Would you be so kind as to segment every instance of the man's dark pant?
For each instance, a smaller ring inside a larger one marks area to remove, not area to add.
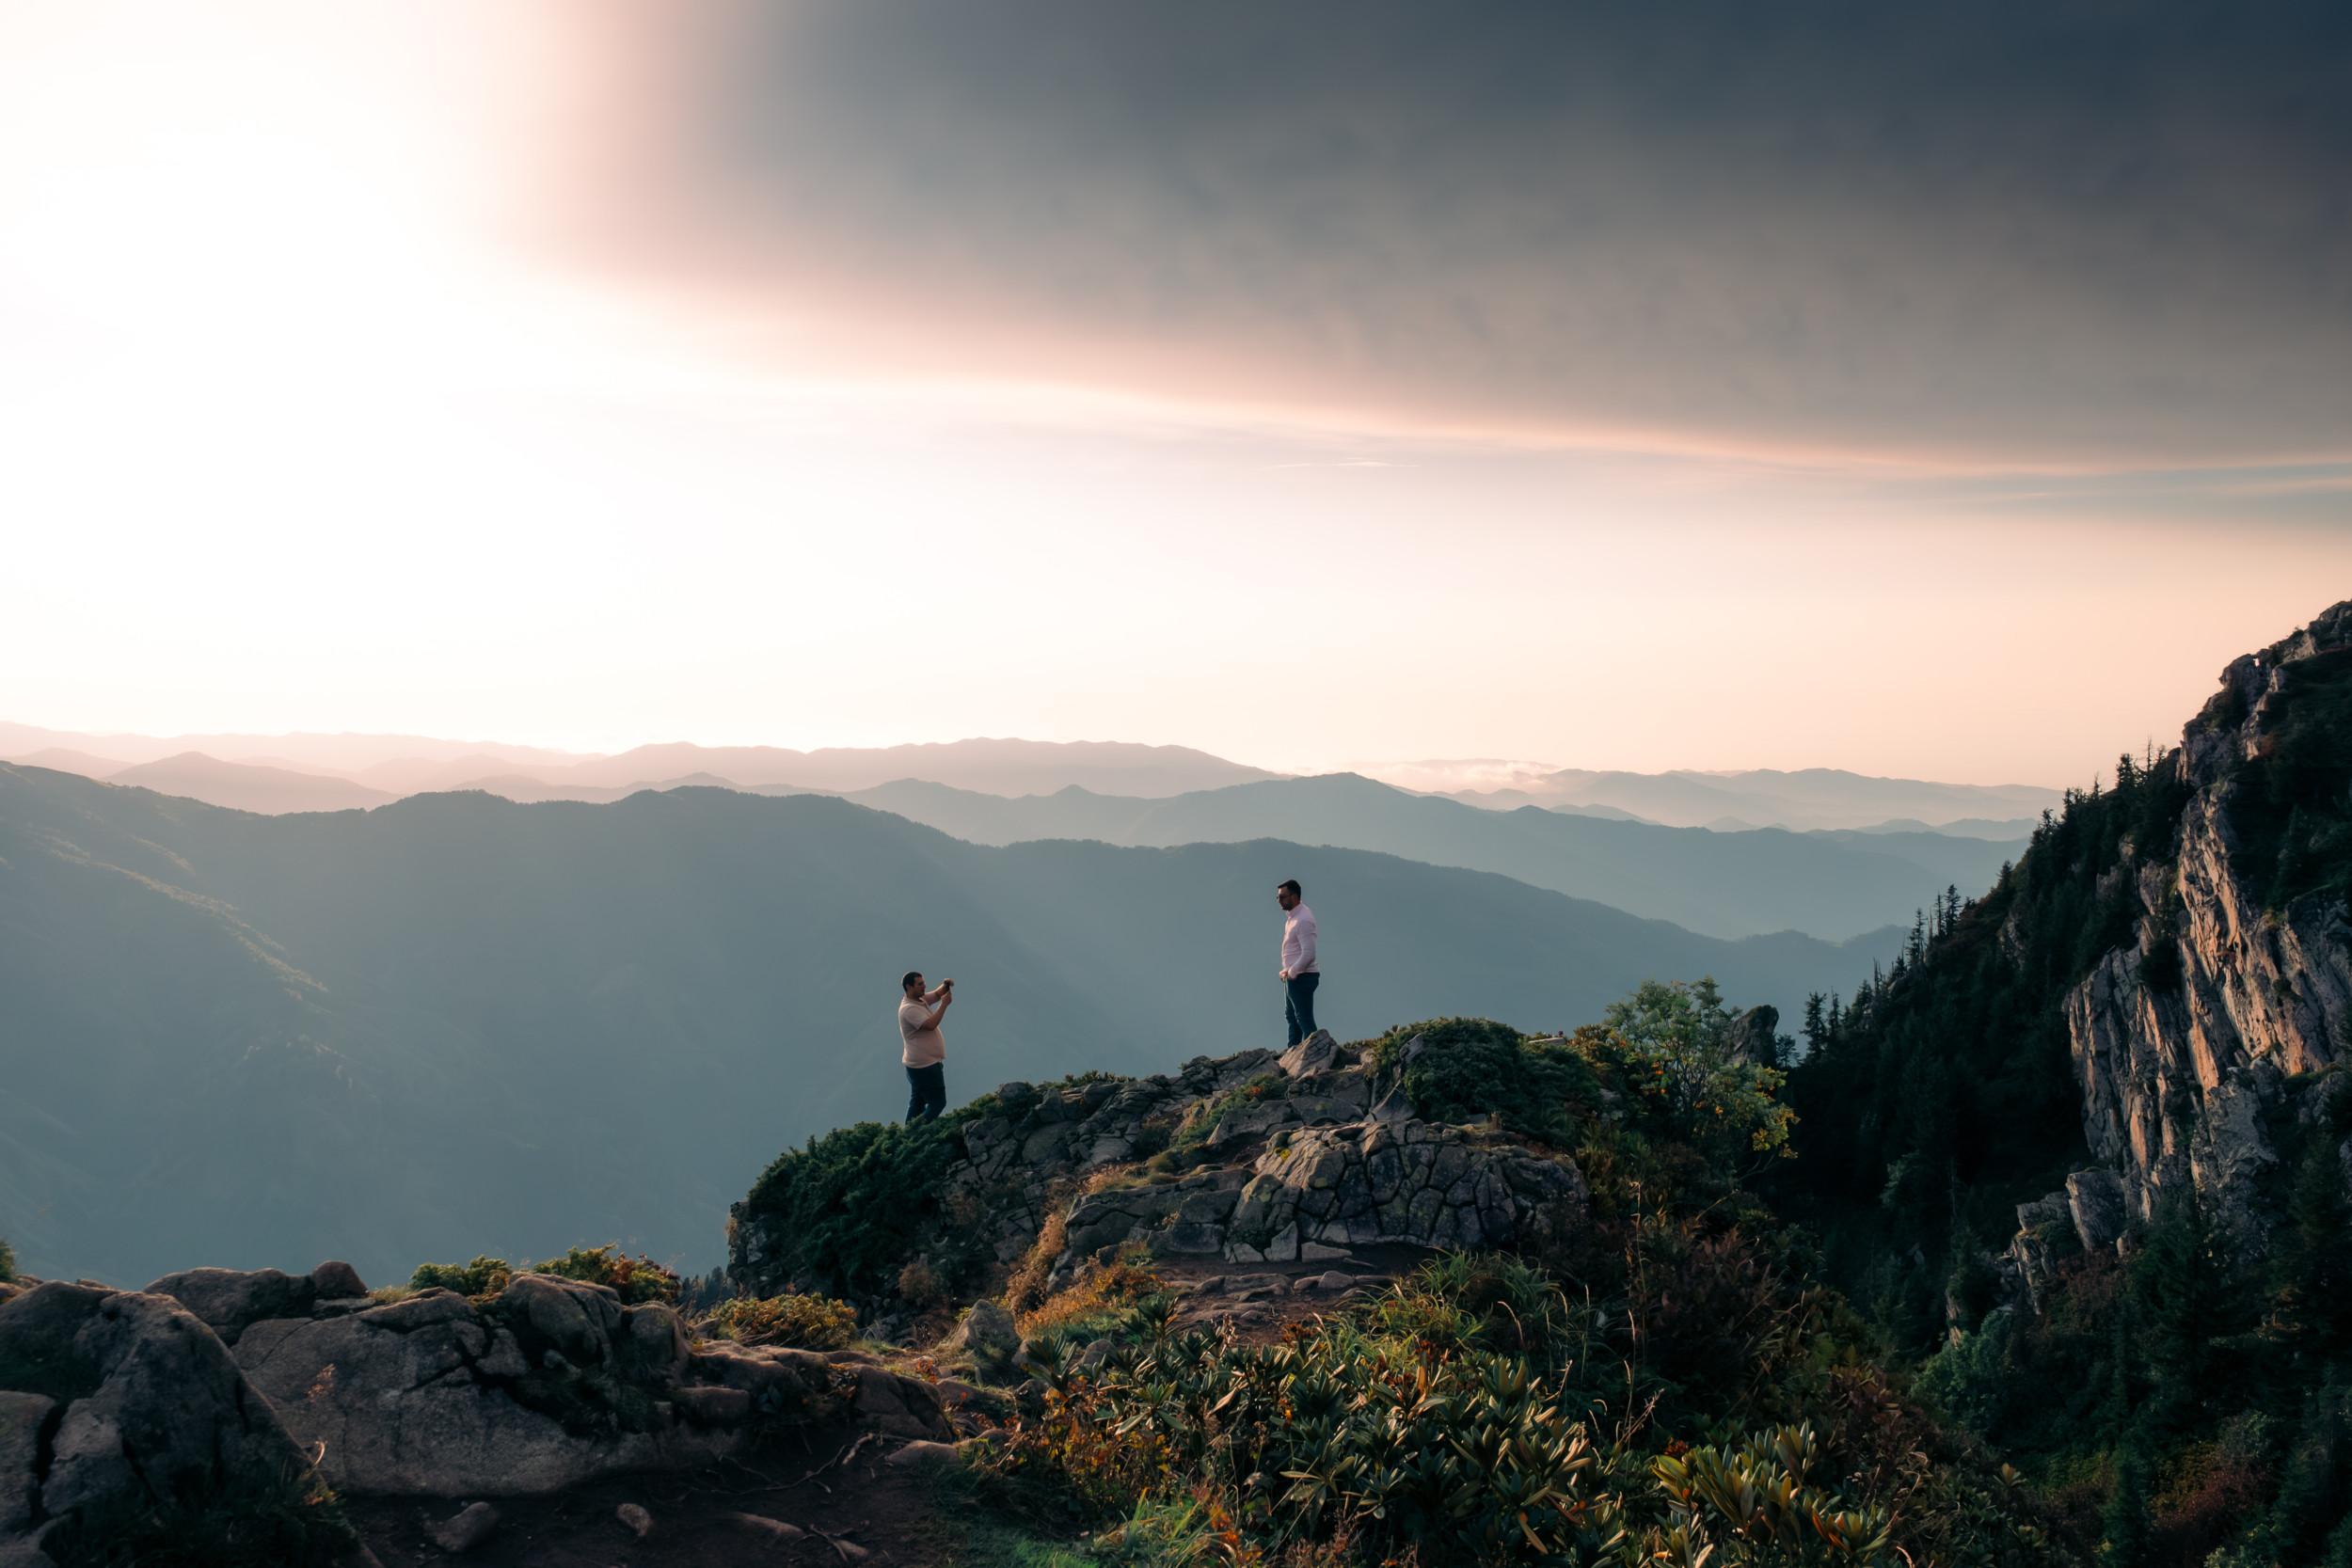
[[[906,1119],[909,1123],[936,1117],[945,1111],[946,1101],[944,1078],[944,1062],[926,1066],[905,1068],[910,1085],[910,1097]]]
[[[1288,1025],[1288,1044],[1295,1045],[1316,1031],[1313,1005],[1320,974],[1311,972],[1284,981],[1286,996],[1285,1009]]]

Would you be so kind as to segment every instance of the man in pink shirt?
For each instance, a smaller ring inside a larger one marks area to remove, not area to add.
[[[1278,904],[1285,912],[1279,975],[1285,987],[1288,1044],[1295,1045],[1316,1031],[1313,1007],[1319,979],[1316,920],[1311,909],[1303,903],[1301,885],[1295,879],[1287,879],[1277,886]]]
[[[936,1117],[946,1108],[944,1077],[944,1040],[940,1026],[954,996],[952,978],[927,991],[921,972],[908,972],[902,978],[902,1000],[898,1014],[902,1041],[902,1060],[911,1087],[907,1122]]]

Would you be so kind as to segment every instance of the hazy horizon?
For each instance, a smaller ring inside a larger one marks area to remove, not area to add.
[[[1502,790],[1560,773],[1664,775],[1679,773],[1726,778],[1754,773],[1840,771],[1876,779],[1907,779],[1913,776],[1813,765],[1787,768],[1728,766],[1620,768],[1602,764],[1473,757],[1350,758],[1324,767],[1280,768],[1248,756],[1232,756],[1186,742],[1110,736],[1053,737],[1004,735],[929,736],[850,746],[795,746],[761,739],[713,741],[676,736],[640,739],[609,748],[579,747],[513,737],[336,728],[162,732],[101,731],[24,723],[10,716],[0,716],[0,761],[21,760],[49,749],[74,751],[130,768],[178,755],[199,755],[357,776],[367,771],[369,758],[402,760],[537,752],[544,768],[619,758],[643,751],[683,746],[704,751],[874,752],[997,744],[1137,747],[1195,752],[1241,767],[1295,778],[1353,773],[1424,793]],[[324,746],[345,741],[363,749],[342,761],[275,756],[262,748],[284,740]],[[2078,781],[1914,779],[1983,788],[2015,787],[2058,790]],[[518,757],[506,764],[524,773],[534,764]],[[113,752],[98,750],[108,742],[133,742]],[[401,750],[409,743],[429,748],[422,752]]]

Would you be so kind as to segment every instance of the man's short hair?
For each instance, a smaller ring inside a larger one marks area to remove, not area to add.
[[[918,971],[909,971],[902,976],[901,985],[902,992],[917,984],[923,977],[922,973]]]
[[[1278,885],[1278,893],[1287,893],[1295,896],[1303,896],[1303,891],[1299,883],[1295,879],[1286,879]]]

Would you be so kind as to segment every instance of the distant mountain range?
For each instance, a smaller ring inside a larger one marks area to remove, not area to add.
[[[1454,800],[1505,810],[1530,804],[1562,810],[1609,808],[1668,826],[1742,828],[1770,824],[1795,829],[1863,829],[1906,819],[1928,827],[1963,819],[1988,819],[2007,838],[2007,825],[2032,821],[2062,802],[2062,791],[2031,785],[1976,785],[1872,777],[1837,769],[1814,768],[1790,771],[1757,769],[1721,772],[1679,770],[1653,774],[1572,769],[1528,777],[1506,788],[1452,791]],[[1438,765],[1414,765],[1425,773]]]
[[[1161,798],[1285,776],[1180,746],[987,739],[870,748],[707,747],[683,743],[643,746],[607,756],[498,743],[390,735],[216,735],[170,737],[79,734],[0,721],[0,759],[105,778],[130,766],[197,752],[219,762],[254,764],[342,778],[394,796],[476,786],[564,799],[707,780],[755,790],[780,786],[847,793],[910,779],[999,796],[1051,794],[1073,785],[1103,795]],[[1530,804],[1571,815],[1733,831],[1772,826],[1799,830],[1927,831],[1994,839],[2023,838],[2042,811],[2060,804],[2061,791],[2027,785],[1969,785],[1867,776],[1837,769],[1635,772],[1546,768],[1536,765],[1437,762],[1367,766],[1359,770],[1411,793],[1448,795],[1468,804],[1508,810]],[[1448,788],[1465,779],[1505,779],[1495,788]]]
[[[1419,1017],[1470,1010],[1540,1027],[1583,1022],[1643,977],[1715,974],[1733,999],[1795,1008],[1812,989],[1851,990],[1895,943],[1892,930],[1841,945],[1793,934],[1727,942],[1495,876],[1353,850],[1262,842],[1156,849],[1059,841],[985,847],[847,800],[685,788],[601,806],[431,794],[360,812],[260,816],[35,768],[0,767],[0,1223],[33,1271],[139,1281],[192,1256],[238,1266],[346,1254],[372,1276],[395,1277],[424,1257],[544,1254],[575,1241],[616,1240],[693,1266],[717,1260],[724,1206],[778,1149],[848,1119],[896,1114],[904,1097],[891,1017],[897,974],[911,966],[963,982],[948,1029],[951,1096],[1086,1069],[1155,1072],[1194,1054],[1279,1040],[1273,879],[1300,877],[1324,924],[1327,1021],[1345,1037]]]
[[[1077,790],[1010,799],[903,780],[847,797],[984,845],[1073,837],[1141,847],[1271,839],[1382,851],[1437,864],[1488,871],[1712,935],[1738,937],[1790,928],[1838,940],[1904,919],[1953,884],[1971,895],[1987,888],[2024,844],[1912,832],[1793,833],[1778,828],[1726,833],[1581,816],[1543,810],[1481,811],[1443,798],[1411,795],[1354,774],[1240,784],[1151,801]]]
[[[753,789],[780,784],[818,790],[853,790],[904,778],[918,778],[996,794],[1051,792],[1073,784],[1115,794],[1151,798],[1279,776],[1188,748],[1117,742],[1054,742],[986,738],[875,748],[828,748],[806,752],[770,747],[706,747],[684,743],[643,746],[610,755],[569,753],[527,747],[393,736],[308,735],[183,736],[168,740],[132,736],[87,736],[0,721],[0,758],[100,777],[112,776],[127,766],[197,754],[211,762],[257,764],[343,778],[394,796],[473,786],[485,780],[532,782],[558,789],[635,787],[706,776]]]
[[[1730,939],[1788,928],[1838,941],[1904,918],[1949,886],[1979,893],[2023,847],[2023,826],[1963,818],[1957,832],[1890,822],[1861,830],[1791,832],[1776,827],[1670,828],[1645,822],[1609,804],[1504,808],[1402,790],[1352,774],[1280,779],[1180,748],[974,741],[863,752],[648,747],[587,763],[526,770],[476,749],[443,757],[395,759],[361,770],[373,783],[190,752],[126,767],[55,746],[38,754],[68,769],[237,809],[267,813],[372,808],[400,797],[383,784],[405,781],[415,789],[479,789],[517,801],[613,802],[644,790],[710,786],[764,794],[834,793],[989,846],[1072,837],[1143,847],[1270,838],[1381,851],[1438,864],[1486,871]],[[785,768],[852,781],[900,765],[994,782],[996,789],[977,789],[910,777],[848,789],[785,778],[755,782],[707,769],[670,775],[660,768],[702,761],[761,776]],[[1816,788],[1852,800],[1917,800],[1923,791],[1956,788],[1825,772],[1775,785],[1785,800]],[[1106,790],[1073,784],[1022,793],[1020,784],[1104,777],[1126,789]],[[1169,793],[1167,787],[1186,778],[1231,775],[1248,781]]]

